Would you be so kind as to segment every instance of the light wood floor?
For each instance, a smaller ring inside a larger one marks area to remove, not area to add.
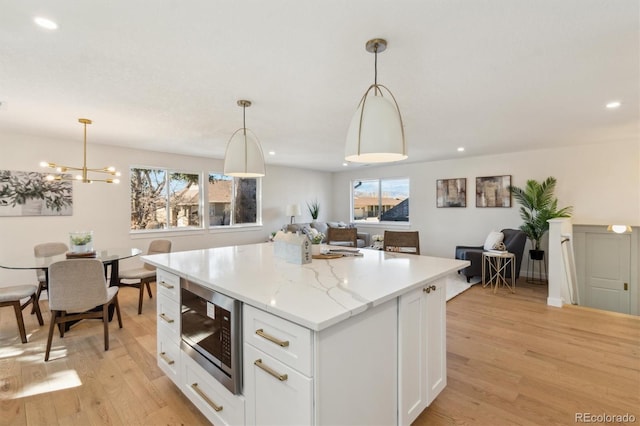
[[[545,306],[547,287],[527,284],[520,279],[516,294],[497,293],[475,286],[447,304],[448,386],[413,425],[529,425],[574,424],[576,412],[613,415],[631,413],[640,422],[640,320],[634,317],[574,307],[554,308]],[[49,319],[46,302],[41,302],[46,326],[39,327],[33,315],[24,314],[30,343],[20,344],[12,308],[0,308],[0,425],[168,425],[175,424],[200,425],[209,423],[156,366],[155,303],[145,299],[142,316],[137,316],[137,290],[124,288],[119,293],[125,328],[119,330],[116,323],[110,324],[110,351],[104,352],[101,323],[91,320],[78,324],[62,339],[54,335],[52,361],[43,362]]]
[[[478,285],[447,303],[447,341],[448,385],[427,410],[416,420],[415,425],[576,425],[576,413],[619,415],[629,413],[635,416],[635,424],[640,423],[640,318],[579,307],[554,308],[546,306],[547,286],[528,284],[520,278],[515,294],[499,291],[496,295]]]

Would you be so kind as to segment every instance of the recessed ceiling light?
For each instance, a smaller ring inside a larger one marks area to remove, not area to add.
[[[57,29],[59,25],[55,22],[49,19],[41,17],[34,17],[34,22],[41,27],[46,29],[53,30]]]
[[[458,147],[457,150],[459,152],[464,152],[465,150],[465,148],[463,147]]]
[[[621,106],[621,102],[617,101],[613,101],[606,104],[606,108],[610,109],[614,109],[619,107]]]
[[[269,151],[268,154],[272,156],[273,156],[277,153],[274,151]]]
[[[348,164],[349,163],[345,162],[341,164],[345,167],[349,166],[348,165]]]

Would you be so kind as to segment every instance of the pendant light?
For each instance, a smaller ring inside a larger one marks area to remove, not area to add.
[[[238,100],[237,105],[243,107],[243,127],[235,131],[228,143],[226,149],[224,163],[224,174],[228,176],[241,177],[260,177],[265,176],[265,166],[263,152],[259,142],[257,138],[253,132],[246,128],[245,115],[246,108],[251,106],[251,102],[247,100]]]
[[[406,148],[402,118],[395,98],[389,89],[377,82],[377,55],[386,49],[388,43],[383,39],[371,39],[366,44],[366,50],[375,55],[374,82],[367,90],[361,99],[357,109],[351,121],[347,134],[345,156],[345,160],[360,163],[379,163],[400,161],[408,158]]]
[[[44,161],[40,163],[40,166],[55,169],[59,173],[65,173],[69,171],[78,171],[81,173],[70,179],[61,174],[53,175],[49,175],[45,178],[50,181],[57,180],[77,180],[86,183],[100,182],[111,183],[119,183],[119,179],[120,173],[112,166],[108,166],[100,168],[87,168],[87,125],[92,123],[91,119],[79,118],[78,121],[84,125],[83,159],[83,163],[82,167],[67,166]],[[102,179],[97,179],[89,176],[89,173],[101,173],[112,177]]]

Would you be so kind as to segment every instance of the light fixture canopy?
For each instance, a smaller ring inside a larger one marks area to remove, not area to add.
[[[57,180],[76,180],[85,183],[101,182],[110,183],[120,183],[119,179],[117,179],[121,174],[112,166],[108,166],[101,168],[88,168],[86,159],[87,155],[87,124],[92,124],[91,119],[79,118],[78,121],[83,124],[84,128],[83,151],[83,166],[79,167],[67,166],[44,161],[40,163],[40,166],[54,169],[60,174],[50,174],[45,178],[50,181]],[[100,173],[112,176],[104,179],[91,178],[88,173]],[[62,174],[70,171],[78,171],[81,173],[72,178],[67,178]]]
[[[363,95],[352,119],[347,133],[345,155],[345,161],[360,163],[379,163],[400,161],[408,158],[407,154],[403,122],[399,108],[394,96],[388,88],[377,83],[377,54],[386,50],[387,42],[383,39],[378,38],[367,41],[365,48],[368,52],[375,53],[375,65],[374,82]]]
[[[265,176],[265,165],[263,152],[259,141],[253,132],[246,128],[245,112],[246,108],[251,106],[251,102],[247,100],[238,100],[237,105],[243,107],[243,127],[235,131],[228,142],[225,153],[224,166],[224,174],[229,176],[240,177],[260,177]]]

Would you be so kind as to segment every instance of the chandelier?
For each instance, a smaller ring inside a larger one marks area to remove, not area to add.
[[[119,183],[119,180],[120,172],[116,171],[115,167],[111,166],[100,168],[88,168],[86,159],[87,155],[87,124],[92,124],[91,119],[79,118],[78,121],[84,125],[83,162],[83,167],[78,167],[68,166],[44,161],[40,163],[40,166],[55,169],[58,174],[56,175],[51,174],[45,178],[50,181],[57,180],[77,180],[86,183],[100,182],[111,183]],[[110,177],[99,179],[89,177],[89,173],[101,173]],[[67,178],[61,173],[66,173],[70,171],[76,171],[81,172],[72,178]]]
[[[348,129],[346,141],[345,160],[360,163],[378,163],[399,161],[408,158],[407,153],[402,119],[398,105],[390,90],[377,82],[377,55],[386,49],[388,43],[383,39],[372,39],[367,42],[365,47],[367,51],[375,54],[374,77],[374,83],[367,90],[361,99]]]

